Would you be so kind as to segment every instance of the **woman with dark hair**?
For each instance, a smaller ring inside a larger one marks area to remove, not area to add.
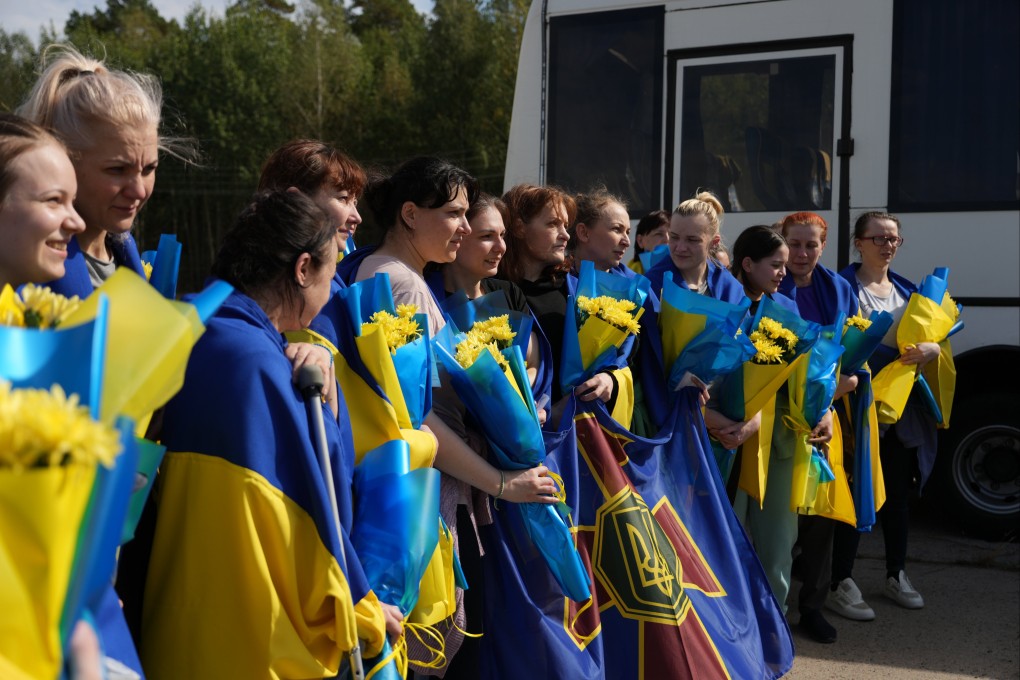
[[[840,313],[847,317],[857,314],[858,304],[854,292],[845,280],[819,263],[827,241],[827,224],[821,216],[810,212],[797,212],[785,216],[779,223],[780,232],[786,239],[790,252],[787,273],[778,290],[795,301],[801,317],[828,327],[835,323]],[[798,544],[801,549],[796,569],[803,581],[798,600],[802,626],[815,640],[824,641],[835,638],[837,631],[822,617],[821,608],[826,602],[831,569],[831,547],[836,521],[825,517],[814,515],[799,517]],[[860,621],[874,618],[851,579],[838,591],[849,603],[849,612],[856,612]],[[841,375],[834,396],[834,401],[855,389],[858,379],[851,375]]]
[[[659,210],[649,213],[640,219],[635,229],[635,239],[634,256],[628,266],[637,273],[644,274],[645,269],[640,257],[641,253],[650,252],[660,245],[668,243],[668,229],[670,221],[670,214],[664,210]]]
[[[435,296],[424,279],[425,268],[431,264],[448,264],[454,261],[471,228],[465,215],[479,195],[476,180],[461,169],[439,158],[419,157],[403,163],[391,176],[371,181],[365,192],[365,199],[385,232],[382,244],[376,248],[361,248],[345,258],[338,269],[349,284],[372,278],[378,273],[388,273],[394,304],[413,304],[428,317],[429,333],[433,338],[445,325],[444,316]],[[462,529],[467,529],[472,541],[477,520],[472,487],[490,496],[514,502],[555,503],[555,486],[543,466],[521,471],[504,471],[495,467],[463,441],[464,408],[450,387],[433,389],[433,410],[425,417],[422,428],[436,436],[437,448],[433,466],[443,472],[440,505],[452,533],[455,549],[459,550]],[[445,632],[445,656],[453,658],[462,639],[453,625]],[[454,623],[462,628],[466,623],[460,596]],[[460,507],[467,509],[466,528],[457,520]]]
[[[923,487],[932,470],[936,451],[936,423],[913,390],[899,421],[890,426],[883,426],[881,434],[881,463],[886,495],[885,503],[879,513],[885,543],[886,563],[886,582],[883,594],[900,606],[909,609],[923,608],[924,600],[905,575],[909,519],[909,500],[914,491]],[[898,357],[896,335],[906,304],[917,288],[912,282],[891,270],[891,265],[903,243],[900,220],[893,214],[874,211],[861,214],[854,224],[854,246],[860,256],[860,261],[839,272],[857,295],[862,315],[867,316],[874,311],[886,311],[893,315],[894,323],[869,361],[873,375],[891,361],[923,366],[939,357],[941,350],[937,343],[922,342]],[[852,583],[852,570],[858,547],[859,533],[851,527],[837,526],[834,542],[831,587],[834,593],[832,610],[843,613],[836,598],[847,582]]]
[[[213,265],[213,275],[236,289],[212,318],[192,353],[181,392],[165,407],[163,441],[168,451],[160,472],[157,514],[142,617],[141,650],[151,678],[260,677],[299,678],[331,676],[338,672],[342,656],[364,639],[368,658],[381,650],[385,630],[399,634],[399,620],[385,618],[346,536],[351,523],[350,472],[354,461],[350,421],[321,404],[333,477],[326,478],[320,466],[305,402],[292,380],[297,366],[315,356],[297,356],[282,334],[306,327],[328,299],[337,256],[336,229],[311,199],[298,192],[278,191],[257,195],[225,237]],[[341,527],[336,527],[327,485],[336,491]]]
[[[335,227],[339,251],[343,253],[362,219],[358,209],[358,202],[366,183],[365,173],[359,164],[336,148],[319,141],[300,139],[285,144],[272,153],[263,165],[258,187],[258,191],[296,189],[309,196],[328,217]]]
[[[776,395],[775,417],[767,475],[768,487],[761,506],[751,501],[744,491],[738,491],[734,505],[738,518],[744,521],[777,601],[785,612],[793,559],[792,552],[798,533],[798,515],[789,509],[793,472],[793,455],[797,433],[784,424],[790,412],[788,393],[784,385]],[[783,237],[769,226],[757,225],[745,229],[734,243],[731,269],[752,302],[751,313],[755,311],[762,298],[767,296],[781,306],[796,313],[797,307],[794,301],[777,291],[786,273],[789,249]],[[801,625],[818,641],[831,642],[835,640],[834,628],[830,636],[822,636],[823,628],[813,616],[821,617],[820,610],[802,610]],[[831,439],[831,416],[828,412],[807,438],[808,443],[822,447]]]

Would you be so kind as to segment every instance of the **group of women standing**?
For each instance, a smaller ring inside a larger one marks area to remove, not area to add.
[[[283,145],[266,160],[256,194],[223,238],[210,274],[235,288],[193,350],[182,390],[166,408],[159,437],[169,450],[159,475],[148,553],[133,607],[139,613],[132,638],[111,587],[108,611],[98,622],[106,671],[155,677],[331,677],[341,670],[344,656],[360,642],[368,658],[401,635],[402,612],[379,601],[368,585],[348,537],[352,520],[353,432],[359,427],[333,378],[323,381],[322,406],[333,479],[327,479],[317,461],[312,427],[294,377],[301,366],[314,363],[331,376],[336,357],[329,346],[287,342],[283,333],[311,328],[328,337],[351,331],[320,312],[344,287],[386,272],[395,304],[413,304],[426,315],[432,337],[446,324],[440,302],[458,291],[472,298],[502,290],[511,308],[532,315],[537,323],[526,354],[530,374],[552,369],[552,400],[537,406],[540,422],[557,421],[565,399],[558,374],[568,300],[581,261],[592,261],[597,269],[622,277],[646,276],[657,296],[668,271],[680,287],[732,303],[768,297],[812,321],[831,325],[839,312],[882,310],[901,313],[914,286],[889,269],[902,240],[896,217],[875,212],[860,216],[853,234],[862,262],[837,275],[818,263],[828,237],[824,220],[808,212],[789,215],[777,226],[750,227],[735,239],[730,268],[719,263],[721,204],[707,192],[641,220],[635,238],[642,251],[666,244],[669,255],[641,274],[623,263],[632,241],[626,203],[601,188],[577,197],[551,186],[517,185],[498,198],[482,194],[470,174],[438,158],[408,160],[387,177],[370,180],[356,162],[329,144],[303,139]],[[49,65],[18,114],[0,116],[0,284],[44,283],[58,293],[86,297],[120,266],[143,272],[130,228],[153,191],[160,151],[184,152],[160,136],[161,94],[154,78],[115,71],[65,48],[49,52]],[[768,494],[760,507],[735,493],[735,506],[749,531],[779,603],[787,599],[795,542],[801,546],[801,623],[812,638],[832,642],[836,632],[820,615],[823,604],[851,618],[873,618],[851,576],[857,534],[853,528],[792,513],[787,505],[792,431],[780,425],[786,404],[779,396]],[[494,501],[556,503],[557,485],[544,466],[514,471],[496,468],[457,395],[441,385],[420,430],[435,441],[434,466],[443,472],[440,510],[452,530],[469,584],[482,577],[482,539]],[[888,500],[882,515],[889,573],[885,593],[907,608],[924,604],[904,573],[907,500],[919,448],[929,447],[934,429],[915,408],[884,435],[882,457]],[[477,677],[478,645],[464,631],[498,635],[498,612],[486,612],[481,587],[458,593],[457,613],[445,635],[445,677]],[[616,420],[628,427],[634,417],[637,340],[629,356],[573,388],[580,401],[602,401]],[[722,415],[709,391],[704,395],[706,431],[727,449],[736,449],[759,429],[760,413],[739,422]],[[340,258],[361,221],[360,202],[367,203],[385,233],[381,243]],[[86,633],[77,648],[82,678],[95,671],[95,642]],[[939,346],[923,343],[897,360],[921,365],[937,356]],[[808,440],[821,447],[831,438],[832,417],[828,411]],[[837,394],[855,390],[855,377],[843,376]],[[337,498],[339,527],[330,513],[330,487]]]

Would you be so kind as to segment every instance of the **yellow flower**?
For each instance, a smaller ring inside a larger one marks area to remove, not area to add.
[[[25,284],[20,296],[7,285],[0,297],[0,324],[32,328],[56,328],[79,306],[80,301],[77,296],[70,298],[54,293],[48,287]]]
[[[143,261],[142,264],[145,277],[147,281],[151,280],[152,273],[153,269],[153,265],[148,262]]]
[[[753,363],[763,364],[782,363],[783,350],[780,346],[768,339],[762,339],[754,343],[757,351],[755,355],[752,359]]]
[[[470,367],[477,359],[482,351],[488,350],[504,370],[509,368],[509,364],[502,355],[501,350],[509,347],[516,333],[512,331],[509,325],[509,315],[500,315],[486,320],[476,321],[460,343],[456,347],[456,360],[465,368]]]
[[[376,311],[370,318],[370,323],[378,325],[382,331],[389,350],[393,355],[401,347],[422,337],[422,329],[414,318],[418,307],[414,305],[398,305],[397,310],[397,317],[385,311]]]
[[[11,389],[10,383],[0,382],[0,467],[21,468],[38,465],[58,465],[70,462],[89,464],[100,463],[110,467],[121,449],[117,433],[113,428],[90,418],[88,408],[80,405],[77,395],[67,396],[59,385],[54,385],[51,390],[25,389]]]
[[[24,314],[24,306],[14,289],[8,283],[0,293],[0,325],[19,327],[25,327]]]
[[[757,354],[752,358],[752,362],[760,364],[781,363],[792,359],[799,338],[791,331],[773,319],[762,316],[759,321],[757,328],[749,334],[749,338],[757,350]]]
[[[632,312],[638,307],[632,300],[618,299],[608,296],[600,296],[593,298],[578,295],[576,303],[580,314],[579,325],[583,325],[589,316],[595,316],[620,329],[625,331],[629,334],[637,334],[640,330],[640,325]]]
[[[852,327],[865,332],[872,324],[872,322],[858,313],[858,314],[848,317],[845,324],[846,330]]]

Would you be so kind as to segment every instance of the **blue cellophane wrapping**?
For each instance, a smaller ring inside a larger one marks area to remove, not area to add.
[[[413,609],[418,597],[418,586],[438,543],[440,474],[434,467],[410,471],[409,450],[406,441],[394,440],[367,453],[354,470],[355,513],[351,539],[370,585],[380,601],[398,607],[405,616]]]
[[[500,468],[514,470],[526,469],[537,466],[546,459],[546,447],[534,404],[520,346],[513,345],[501,352],[509,363],[520,392],[511,385],[506,375],[489,352],[482,352],[470,368],[465,369],[456,360],[456,345],[461,339],[451,322],[433,340],[437,358],[448,373],[451,385],[474,418],[487,440]],[[569,527],[565,520],[566,508],[536,503],[508,504],[505,511],[519,515],[530,537],[546,562],[566,596],[582,602],[590,596],[587,574],[577,554]]]
[[[629,278],[597,270],[591,261],[582,261],[578,274],[575,294],[568,297],[563,338],[560,378],[563,393],[569,392],[575,387],[612,364],[620,350],[620,347],[609,347],[599,354],[589,366],[583,366],[581,349],[578,340],[578,311],[576,300],[581,296],[592,298],[606,296],[621,300],[629,300],[636,304],[635,313],[642,308],[650,293],[650,283],[644,276]]]
[[[394,367],[413,428],[418,429],[432,407],[433,365],[430,348],[428,319],[426,314],[416,314],[415,318],[423,332],[420,338],[401,347],[392,356]],[[356,334],[360,335],[362,324],[371,322],[371,316],[378,311],[385,311],[396,316],[396,306],[393,300],[389,277],[387,273],[377,273],[374,277],[353,284],[337,292],[344,304],[344,308]]]

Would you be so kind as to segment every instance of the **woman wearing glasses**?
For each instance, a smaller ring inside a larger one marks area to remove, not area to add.
[[[913,588],[904,571],[906,555],[909,515],[908,501],[916,479],[922,487],[933,467],[936,444],[936,422],[912,394],[900,421],[885,429],[881,436],[881,462],[887,499],[880,513],[885,544],[887,578],[884,594],[903,608],[918,609],[925,605],[922,596]],[[897,357],[896,332],[908,300],[917,289],[913,283],[892,271],[890,266],[903,242],[898,218],[888,213],[868,212],[858,217],[854,229],[854,244],[862,259],[841,272],[857,293],[862,315],[866,317],[876,310],[889,312],[896,320],[869,362],[872,372],[876,373],[891,360],[922,366],[939,357],[940,349],[937,343],[923,342]],[[850,578],[860,535],[850,526],[838,525],[834,541],[832,583],[837,585]]]

